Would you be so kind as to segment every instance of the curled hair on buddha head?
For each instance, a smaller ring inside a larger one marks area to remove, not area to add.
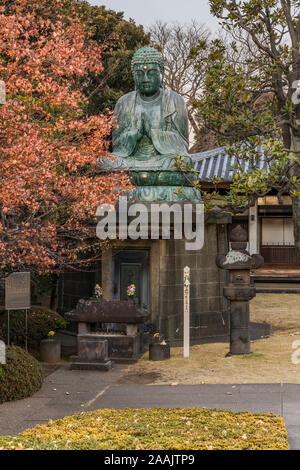
[[[163,84],[164,72],[164,64],[162,55],[159,51],[152,47],[146,46],[148,47],[143,47],[139,49],[134,53],[131,64],[131,68],[133,73],[136,65],[151,64],[157,64],[159,67],[161,74],[161,81]]]

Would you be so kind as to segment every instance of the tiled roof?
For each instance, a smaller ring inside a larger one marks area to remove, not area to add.
[[[225,182],[231,182],[233,173],[239,171],[233,166],[237,164],[237,160],[236,156],[230,157],[226,151],[227,147],[221,147],[211,150],[190,155],[193,161],[195,169],[199,172],[199,179],[202,181],[210,181],[214,176],[220,178]],[[268,171],[268,165],[264,158],[263,154],[261,154],[261,158],[256,162],[255,168],[264,169]],[[250,172],[254,165],[248,160],[243,160],[241,163],[242,172]]]

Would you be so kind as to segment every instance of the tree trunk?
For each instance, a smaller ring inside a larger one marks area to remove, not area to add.
[[[55,273],[52,277],[52,282],[50,300],[50,306],[49,306],[51,310],[56,310],[57,291],[58,276]]]
[[[292,197],[293,216],[294,238],[294,242],[296,249],[297,257],[300,261],[300,196],[296,197]],[[292,131],[291,133],[291,150],[300,150],[300,137],[296,136]],[[295,176],[300,177],[300,168],[299,164],[293,166],[290,176]]]

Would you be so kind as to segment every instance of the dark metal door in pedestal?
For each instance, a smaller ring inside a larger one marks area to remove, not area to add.
[[[127,300],[127,296],[126,291],[129,284],[135,284],[136,288],[136,297],[138,298],[140,306],[146,309],[149,309],[149,250],[131,250],[129,249],[120,251],[114,254],[113,263],[113,289],[112,296],[113,300]]]
[[[136,287],[136,296],[140,302],[141,296],[141,286],[140,284],[142,267],[140,263],[125,263],[121,262],[120,271],[120,300],[127,300],[127,288],[130,284],[134,284]]]

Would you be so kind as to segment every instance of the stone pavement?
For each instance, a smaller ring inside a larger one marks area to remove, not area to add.
[[[300,384],[248,384],[226,385],[211,384],[197,385],[127,385],[118,382],[127,367],[123,365],[116,365],[111,372],[85,371],[70,371],[66,365],[46,377],[42,389],[32,397],[23,400],[5,403],[0,406],[0,435],[15,435],[22,431],[35,425],[83,411],[89,411],[104,408],[123,409],[127,407],[131,408],[178,407],[200,407],[256,412],[270,412],[283,416],[287,427],[289,442],[291,449],[300,450]]]

